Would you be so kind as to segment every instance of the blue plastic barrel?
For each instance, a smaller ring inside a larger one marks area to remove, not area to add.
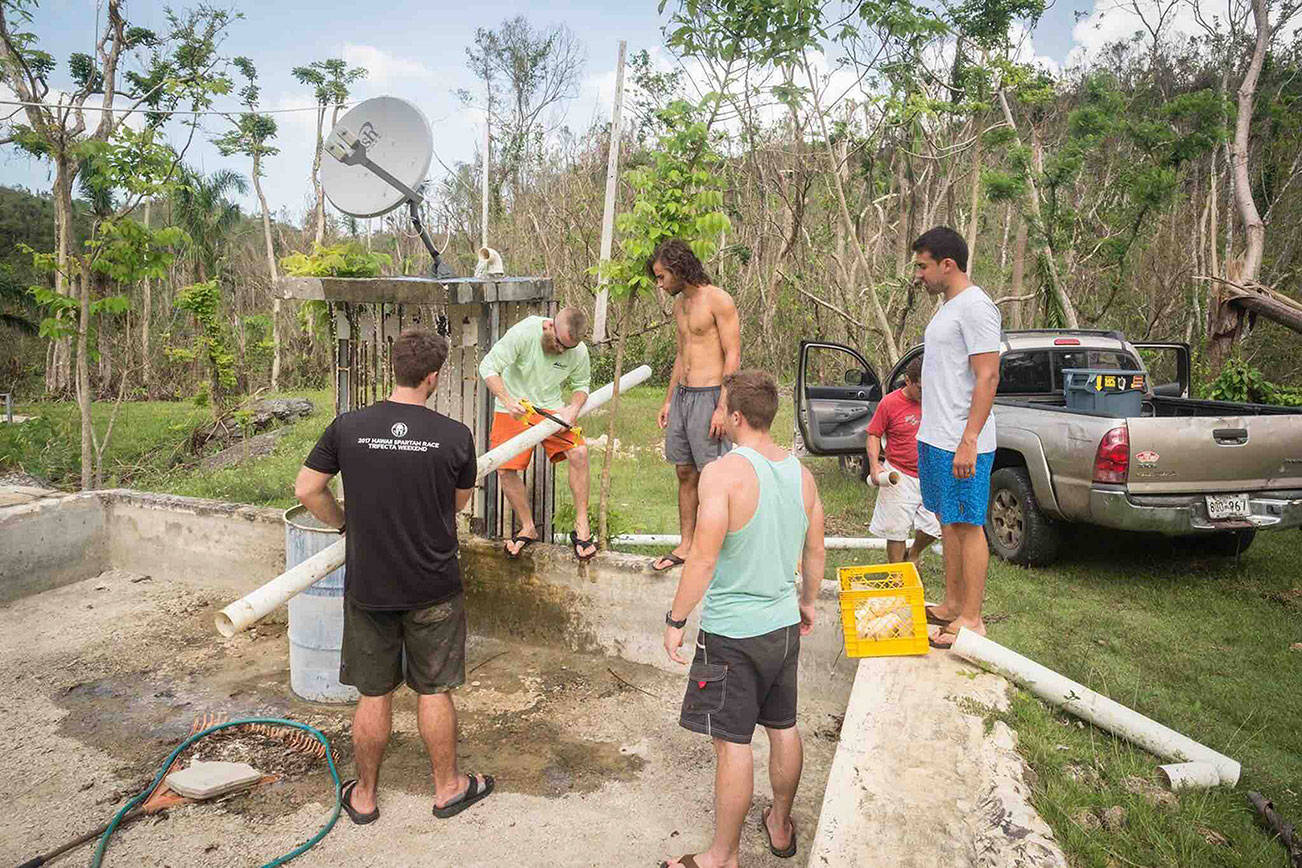
[[[288,601],[288,633],[290,645],[290,684],[294,693],[309,701],[340,703],[357,701],[359,694],[356,688],[339,683],[340,655],[343,631],[345,566],[340,567]],[[284,514],[286,541],[286,569],[292,567],[340,540],[336,531],[321,523],[301,505],[287,510]]]

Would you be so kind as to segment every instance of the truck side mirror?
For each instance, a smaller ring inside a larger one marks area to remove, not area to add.
[[[855,386],[859,386],[867,384],[869,380],[867,373],[859,369],[850,369],[845,372],[844,381],[846,385]]]

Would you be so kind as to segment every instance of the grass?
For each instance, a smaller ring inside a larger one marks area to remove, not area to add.
[[[1153,805],[1137,792],[1136,780],[1156,784],[1158,759],[1015,690],[1008,711],[988,713],[1003,719],[1019,733],[1019,749],[1034,771],[1033,802],[1052,827],[1074,866],[1286,866],[1284,848],[1258,828],[1243,793],[1259,789],[1294,823],[1302,819],[1302,652],[1289,646],[1302,640],[1302,581],[1297,575],[1298,530],[1261,534],[1239,561],[1198,555],[1169,541],[1079,528],[1057,565],[1030,570],[991,560],[986,608],[992,638],[1242,762],[1243,776],[1238,788],[1180,795],[1174,805]],[[288,431],[271,455],[220,472],[164,468],[184,426],[200,423],[208,411],[181,404],[124,405],[109,453],[110,476],[140,488],[272,506],[292,505],[292,481],[302,460],[330,419],[328,392],[307,393],[320,410]],[[612,527],[619,532],[676,533],[676,479],[656,450],[663,437],[654,422],[664,389],[648,385],[623,396],[616,436],[621,440],[612,468]],[[840,471],[834,459],[809,458],[828,511],[828,535],[866,535],[873,493]],[[76,406],[25,405],[19,412],[43,415],[76,455]],[[5,454],[58,456],[64,446],[16,443],[17,433],[0,426],[0,466],[14,463]],[[1115,805],[1126,809],[1126,823],[1115,830],[1093,828],[1083,813],[1098,815]],[[828,576],[840,565],[881,560],[881,552],[829,552]],[[939,559],[926,559],[921,572],[931,598],[939,597],[944,583]],[[790,444],[792,428],[791,402],[785,399],[773,429],[778,440]],[[607,414],[603,410],[584,420],[588,438],[605,434]],[[594,449],[594,505],[603,451]],[[557,486],[562,507],[570,495],[564,484]],[[96,420],[106,419],[107,408],[97,408]]]

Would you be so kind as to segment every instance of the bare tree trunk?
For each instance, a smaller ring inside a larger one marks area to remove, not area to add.
[[[79,312],[77,338],[76,379],[76,396],[80,412],[81,434],[81,486],[83,490],[91,490],[93,481],[92,420],[92,396],[90,390],[88,350],[88,333],[90,325],[90,308],[91,274],[89,262],[79,257]]]
[[[1012,270],[1012,284],[1010,294],[1015,297],[1023,295],[1027,241],[1027,223],[1020,213],[1017,218],[1017,227]],[[1021,328],[1023,324],[1022,310],[1024,302],[1016,301],[1011,303],[1011,325],[1013,329]]]
[[[1029,194],[1028,201],[1041,243],[1042,252],[1049,274],[1052,290],[1062,311],[1066,327],[1072,329],[1080,328],[1075,308],[1059,276],[1056,262],[1052,248],[1048,241],[1040,205],[1039,194],[1034,172],[1028,174]],[[1000,90],[999,99],[1006,123],[1016,132],[1017,127],[1008,104],[1005,92]]]
[[[970,277],[974,274],[974,270],[978,223],[980,195],[980,178],[983,154],[980,118],[976,118],[977,135],[973,153],[971,172],[972,177],[971,182],[969,202],[969,218],[966,241],[968,248],[968,265],[967,272]]]
[[[323,127],[325,115],[325,104],[320,104],[318,108],[315,147],[312,172],[312,178],[315,195],[315,221],[314,249],[322,246],[325,230],[324,201],[323,190],[320,179],[320,169],[323,147]]]
[[[141,328],[141,344],[142,384],[148,398],[152,388],[152,372],[150,350],[150,330],[152,314],[152,288],[150,278],[144,277],[142,293]],[[148,228],[150,224],[151,210],[151,201],[147,200],[145,204],[145,223]]]
[[[282,300],[277,286],[278,274],[273,243],[268,205],[260,181],[260,154],[255,151],[253,158],[253,184],[260,204],[263,233],[273,304],[272,322],[273,354],[270,389],[274,392],[278,391],[282,361],[281,321]]]
[[[54,159],[55,165],[55,177],[52,194],[55,212],[56,250],[55,291],[61,295],[70,295],[67,276],[68,260],[72,244],[72,186],[75,176],[75,166],[67,155],[56,155]],[[45,388],[48,395],[65,395],[72,387],[71,353],[72,343],[70,338],[61,338],[54,341],[54,348],[50,356],[45,375]]]
[[[1258,82],[1271,35],[1266,0],[1253,0],[1253,11],[1256,28],[1256,39],[1250,64],[1239,89],[1235,134],[1230,153],[1234,198],[1246,238],[1246,245],[1236,281],[1242,284],[1255,283],[1259,276],[1264,250],[1265,226],[1253,197],[1248,170],[1249,144],[1253,106]],[[1243,332],[1247,314],[1243,307],[1231,303],[1232,296],[1220,284],[1209,314],[1210,318],[1208,360],[1212,377],[1218,373]]]
[[[616,355],[614,369],[614,379],[608,417],[606,439],[600,483],[598,511],[598,545],[608,546],[608,510],[611,474],[615,447],[615,430],[619,407],[620,389],[619,381],[622,376],[627,332],[628,332],[637,295],[630,289],[625,304],[624,313],[618,326],[619,332],[616,343]]]

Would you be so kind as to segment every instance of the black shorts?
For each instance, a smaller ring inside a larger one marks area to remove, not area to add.
[[[417,694],[432,694],[448,691],[464,683],[467,622],[463,593],[449,600],[424,609],[391,611],[362,609],[345,598],[344,625],[341,653],[340,683],[355,686],[364,696],[381,696],[392,692],[403,680]]]
[[[680,718],[680,725],[688,729],[738,744],[750,744],[756,724],[773,729],[791,728],[796,722],[798,661],[800,642],[799,623],[755,637],[736,639],[699,631]]]

